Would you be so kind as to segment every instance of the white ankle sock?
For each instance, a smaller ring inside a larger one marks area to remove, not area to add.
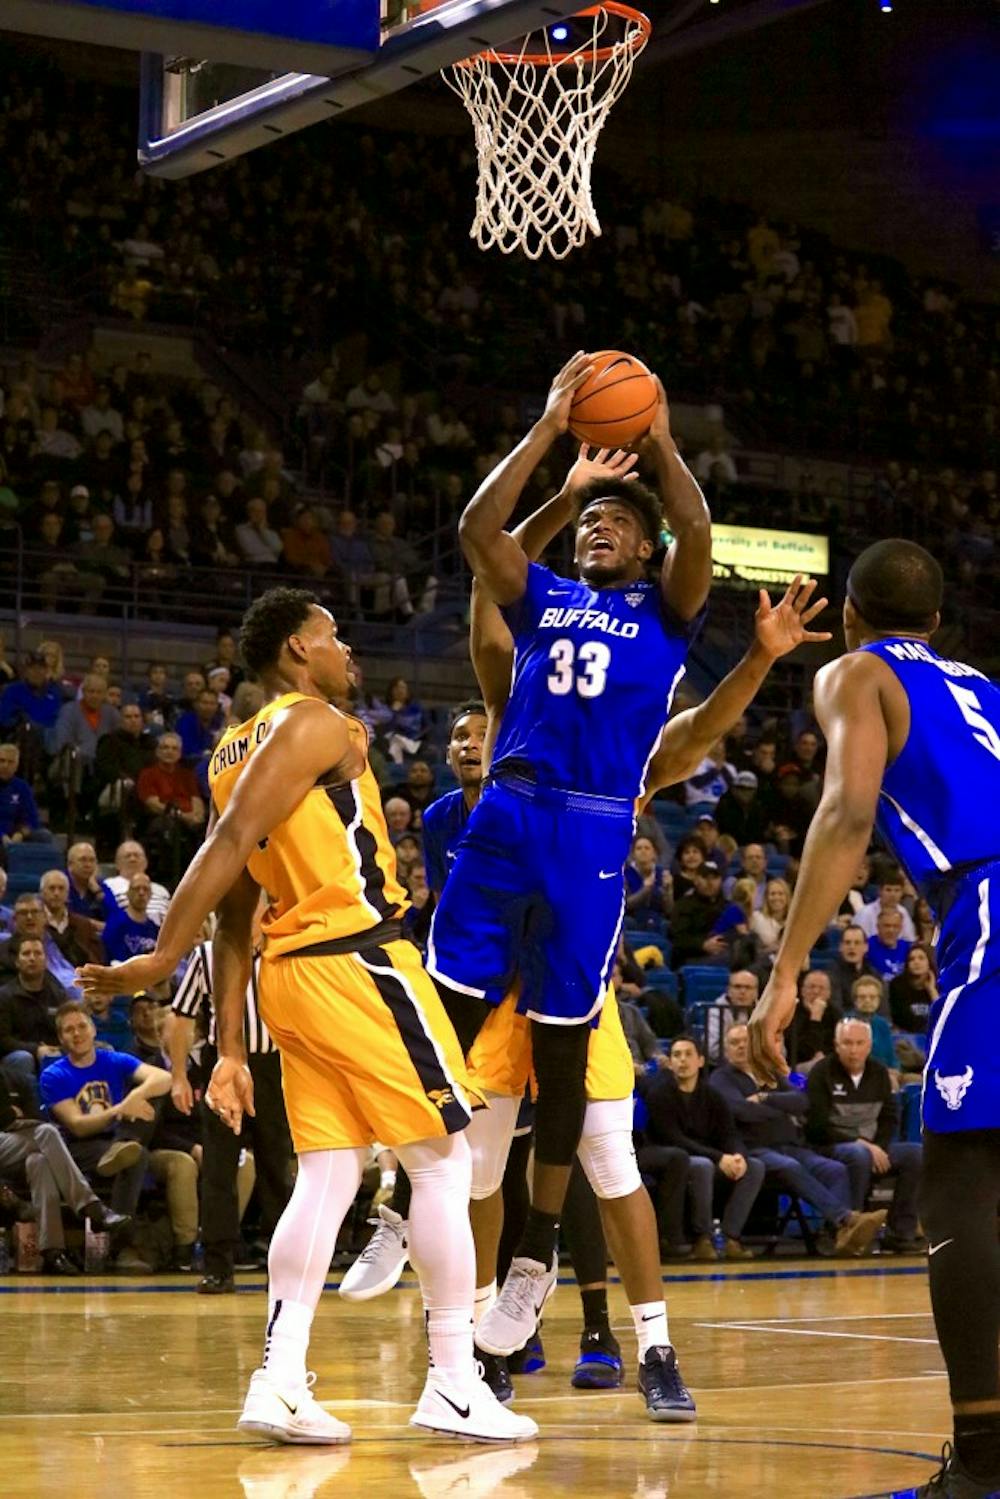
[[[665,1301],[632,1305],[630,1309],[633,1317],[638,1343],[638,1354],[640,1363],[650,1347],[670,1345],[667,1310]]]
[[[474,1378],[473,1320],[467,1307],[451,1309],[430,1309],[425,1312],[431,1369],[459,1388],[466,1386]]]
[[[270,1303],[264,1353],[263,1366],[269,1375],[280,1385],[298,1386],[304,1384],[306,1376],[306,1357],[313,1314],[313,1308],[303,1303],[278,1299]]]
[[[478,1326],[480,1321],[494,1304],[497,1298],[497,1282],[495,1277],[488,1285],[476,1288],[473,1311],[474,1325]]]

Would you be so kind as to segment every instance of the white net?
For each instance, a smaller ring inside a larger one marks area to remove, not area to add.
[[[494,246],[508,254],[519,248],[532,260],[546,252],[560,260],[601,229],[592,198],[591,175],[598,137],[610,112],[630,80],[634,62],[649,36],[647,19],[624,5],[608,3],[582,13],[572,23],[572,47],[561,51],[551,28],[528,35],[515,53],[484,52],[445,71],[444,79],[461,98],[474,124],[479,176],[475,218],[470,234],[484,250]]]

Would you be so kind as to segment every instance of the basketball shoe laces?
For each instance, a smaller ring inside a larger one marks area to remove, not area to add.
[[[949,1476],[949,1468],[954,1454],[954,1450],[950,1442],[945,1442],[942,1448],[940,1469],[932,1476],[925,1490],[928,1499],[932,1499],[936,1495],[945,1495],[947,1491],[946,1487]]]
[[[359,1256],[359,1261],[364,1264],[372,1264],[377,1260],[382,1251],[389,1247],[393,1240],[402,1240],[402,1233],[398,1227],[380,1218],[373,1218],[366,1221],[375,1226],[375,1231]]]
[[[548,1272],[543,1266],[539,1274],[521,1269],[513,1276],[508,1276],[498,1298],[498,1303],[507,1303],[505,1310],[513,1311],[518,1315],[522,1313],[529,1314],[537,1321],[539,1310],[536,1304],[535,1293],[536,1288]]]
[[[689,1395],[680,1373],[674,1351],[669,1346],[655,1349],[656,1356],[651,1370],[656,1380],[659,1391],[670,1400],[681,1401]]]

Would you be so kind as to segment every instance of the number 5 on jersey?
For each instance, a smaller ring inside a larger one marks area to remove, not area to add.
[[[981,704],[975,693],[969,689],[957,686],[949,680],[946,684],[957,703],[966,721],[974,731],[974,738],[1000,761],[1000,738],[995,727],[981,711]]]
[[[555,695],[567,695],[575,688],[578,695],[587,698],[599,697],[605,689],[611,657],[610,649],[601,641],[586,641],[577,650],[572,640],[563,638],[554,642],[549,653],[551,668],[548,678],[549,691]]]

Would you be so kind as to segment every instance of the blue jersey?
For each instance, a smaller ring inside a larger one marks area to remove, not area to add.
[[[435,800],[423,812],[421,829],[427,880],[431,890],[440,895],[455,857],[456,846],[469,818],[469,812],[463,791],[457,788]]]
[[[949,873],[1000,858],[1000,690],[979,671],[963,663],[943,659],[924,641],[902,637],[882,640],[861,647],[887,662],[906,692],[910,707],[910,727],[906,745],[884,774],[877,825],[915,885],[925,892]]]
[[[529,766],[537,784],[632,802],[643,790],[646,769],[669,713],[673,694],[682,674],[693,628],[668,618],[658,584],[640,580],[623,587],[595,589],[585,582],[564,578],[537,564],[530,564],[525,595],[502,611],[515,640],[515,659],[512,688],[493,758],[494,771],[506,761]]]

